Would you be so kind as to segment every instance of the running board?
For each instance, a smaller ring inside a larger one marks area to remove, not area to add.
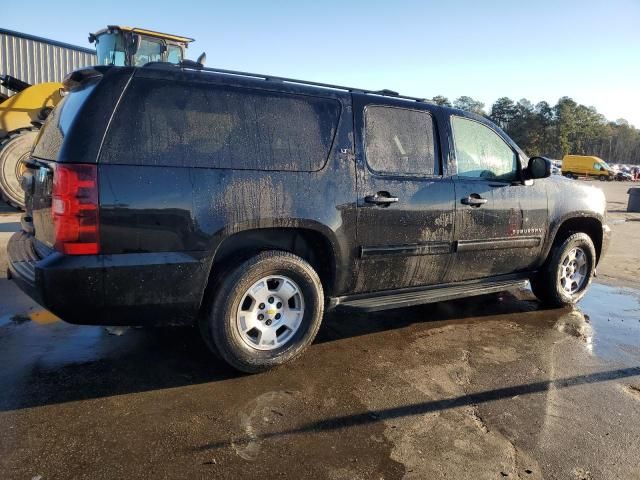
[[[447,286],[428,287],[421,290],[399,291],[383,293],[367,294],[335,298],[331,299],[330,306],[345,309],[354,309],[362,311],[375,311],[398,308],[402,308],[421,304],[430,303],[500,292],[511,289],[527,287],[527,279],[512,279],[500,281]]]

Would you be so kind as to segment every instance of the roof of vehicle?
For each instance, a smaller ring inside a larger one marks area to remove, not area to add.
[[[184,80],[210,81],[227,83],[231,81],[253,86],[264,88],[264,82],[271,82],[275,85],[286,85],[300,93],[313,94],[332,92],[346,94],[356,94],[376,96],[389,102],[399,101],[406,102],[407,106],[414,105],[428,105],[429,110],[442,112],[444,114],[468,118],[484,124],[497,131],[508,144],[515,148],[524,159],[529,158],[512,139],[497,125],[484,116],[471,112],[437,104],[425,98],[402,95],[394,91],[386,89],[378,90],[371,90],[360,88],[261,74],[199,66],[194,62],[190,65],[177,65],[164,62],[154,62],[135,69],[141,72],[167,72],[167,76]]]
[[[194,41],[193,38],[164,33],[156,31],[134,27],[123,26],[115,25],[108,25],[107,28],[97,31],[92,35],[97,36],[106,33],[111,30],[120,30],[124,32],[130,32],[148,36],[170,40],[181,43],[190,43]]]
[[[316,95],[331,96],[335,98],[357,95],[362,95],[376,97],[383,103],[394,106],[405,106],[409,108],[424,107],[435,114],[468,118],[486,125],[497,132],[503,139],[507,143],[515,149],[525,161],[528,157],[510,137],[497,125],[484,116],[471,112],[436,104],[435,102],[423,98],[401,95],[390,90],[372,90],[276,76],[204,67],[200,66],[195,62],[189,61],[178,65],[165,62],[153,62],[140,67],[99,66],[78,70],[69,75],[88,78],[92,78],[95,71],[99,71],[101,75],[110,70],[132,72],[134,76],[169,81],[203,83],[215,83],[244,88],[251,88],[274,89],[286,92],[307,95]]]
[[[603,162],[605,161],[596,156],[586,155],[579,155],[569,154],[564,156],[563,160],[572,159],[589,159],[592,161],[596,160],[595,161]]]

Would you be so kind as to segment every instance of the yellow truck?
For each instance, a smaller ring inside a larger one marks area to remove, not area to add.
[[[565,155],[562,162],[562,174],[569,178],[578,178],[579,176],[596,177],[602,181],[609,181],[615,179],[615,171],[603,160],[596,156],[574,155]]]

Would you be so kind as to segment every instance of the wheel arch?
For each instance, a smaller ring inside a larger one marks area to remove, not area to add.
[[[543,258],[547,258],[553,246],[559,244],[574,233],[581,232],[586,233],[591,239],[594,244],[596,252],[596,264],[598,263],[602,252],[603,244],[603,223],[601,218],[590,215],[584,215],[580,216],[567,218],[557,224],[550,238],[552,239],[546,247]]]
[[[337,274],[340,257],[339,247],[336,239],[332,239],[330,234],[319,229],[306,226],[289,227],[250,228],[228,235],[219,243],[212,256],[205,296],[215,281],[216,272],[223,271],[262,251],[269,250],[277,250],[290,252],[302,258],[310,264],[319,275],[326,297],[334,294],[338,282]]]

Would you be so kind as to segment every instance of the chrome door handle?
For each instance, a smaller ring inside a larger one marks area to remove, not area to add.
[[[469,196],[461,199],[461,203],[467,205],[475,207],[478,207],[482,205],[487,203],[487,199],[483,198],[476,194],[473,194]]]
[[[387,196],[381,195],[379,192],[374,195],[370,195],[365,197],[365,202],[374,204],[379,205],[386,205],[392,203],[396,203],[399,201],[399,197]]]

